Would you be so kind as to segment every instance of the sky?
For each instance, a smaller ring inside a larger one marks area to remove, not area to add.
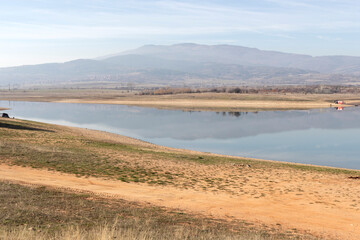
[[[136,48],[148,44],[167,45],[180,43],[217,44],[227,44],[258,48],[264,50],[271,50],[320,56],[325,55],[343,55],[360,56],[360,1],[356,0],[200,0],[194,1],[184,0],[39,0],[0,0],[0,67],[51,62],[62,62],[82,58],[94,58]]]

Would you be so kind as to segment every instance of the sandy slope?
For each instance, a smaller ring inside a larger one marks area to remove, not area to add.
[[[106,195],[110,197],[149,203],[160,206],[180,209],[194,213],[199,213],[227,219],[229,218],[244,219],[257,223],[264,223],[270,225],[281,224],[282,229],[290,229],[295,228],[301,230],[309,231],[320,236],[339,239],[359,239],[360,233],[360,212],[349,209],[344,205],[339,204],[335,207],[329,202],[334,199],[322,199],[328,204],[309,204],[308,200],[311,196],[305,196],[288,195],[286,196],[276,195],[258,199],[251,198],[245,195],[241,196],[230,195],[222,192],[216,193],[212,193],[200,191],[180,189],[172,187],[156,187],[143,184],[125,183],[117,181],[105,180],[97,178],[79,178],[73,175],[65,174],[15,166],[0,165],[0,179],[18,182],[24,184],[33,184],[78,191],[87,191],[102,195]],[[355,195],[359,193],[359,182],[356,180],[346,180],[346,187],[353,186]],[[339,181],[338,176],[328,180],[328,184]],[[317,184],[313,184],[315,189],[317,188]],[[311,188],[311,186],[306,186],[306,188]]]

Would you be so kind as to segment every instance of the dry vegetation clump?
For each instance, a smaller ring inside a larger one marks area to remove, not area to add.
[[[178,228],[176,231],[159,231],[155,228],[142,225],[133,225],[125,229],[116,227],[116,224],[102,224],[91,229],[86,229],[75,226],[68,226],[54,233],[44,232],[38,232],[31,229],[21,228],[8,230],[0,229],[0,239],[13,240],[50,240],[54,239],[71,240],[75,239],[80,240],[111,240],[115,239],[124,240],[160,240],[177,239],[181,240],[186,239],[209,240],[221,239],[222,240],[263,240],[280,239],[276,237],[265,237],[260,235],[247,233],[239,235],[235,234],[225,234],[221,235],[209,232],[205,233],[199,230],[189,230],[183,227]]]
[[[190,88],[174,88],[166,87],[164,88],[158,88],[151,90],[144,90],[137,94],[142,95],[165,95],[176,94],[193,93],[199,93],[202,91],[198,90],[194,90]]]

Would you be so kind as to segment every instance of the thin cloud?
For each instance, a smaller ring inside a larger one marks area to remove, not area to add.
[[[10,51],[10,43],[18,52],[19,59],[29,59],[21,54],[27,49],[34,49],[35,42],[48,43],[48,49],[42,51],[50,51],[55,54],[63,54],[52,47],[59,45],[80,57],[101,54],[101,47],[104,54],[126,49],[136,47],[140,44],[169,44],[181,42],[193,42],[213,44],[227,42],[240,45],[284,51],[323,55],[330,54],[360,54],[360,50],[356,41],[360,35],[360,1],[348,0],[275,0],[229,1],[213,0],[209,1],[171,0],[66,0],[62,1],[48,0],[14,0],[10,1],[0,1],[0,27],[1,37],[0,52],[5,60],[15,55],[14,50]],[[46,44],[41,44],[41,47],[35,46],[38,52],[45,48]],[[81,50],[73,43],[82,41]]]
[[[103,7],[104,1],[95,1],[80,9],[28,8],[19,9],[18,13],[13,17],[4,11],[0,11],[2,18],[0,29],[4,34],[4,38],[27,38],[36,39],[37,35],[40,39],[67,38],[112,38],[122,36],[126,34],[143,35],[148,34],[153,35],[166,34],[173,35],[206,34],[240,32],[257,32],[265,31],[275,36],[288,35],[285,33],[324,30],[337,30],[358,28],[360,24],[359,18],[354,16],[353,10],[348,10],[348,16],[339,18],[336,14],[324,16],[324,10],[317,12],[312,11],[304,12],[299,11],[296,7],[304,7],[318,10],[320,1],[265,0],[269,2],[287,7],[287,12],[282,9],[275,9],[271,11],[260,6],[256,8],[245,5],[241,7],[237,5],[231,6],[224,6],[220,4],[197,4],[181,1],[125,1],[120,5],[110,1],[114,8],[108,7]],[[329,10],[330,6],[325,6],[325,10]],[[26,21],[32,23],[32,25],[26,25]],[[331,10],[340,11],[335,9]]]

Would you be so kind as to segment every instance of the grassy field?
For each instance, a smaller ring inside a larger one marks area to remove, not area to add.
[[[300,235],[274,232],[269,229],[257,229],[249,223],[237,221],[226,221],[218,219],[213,219],[187,214],[181,211],[175,211],[122,200],[102,198],[90,194],[68,193],[43,187],[28,187],[6,182],[0,182],[0,239],[116,239],[230,239],[270,239],[289,238],[300,239]]]
[[[336,107],[337,105],[333,104],[333,100],[344,100],[350,104],[359,104],[360,98],[357,94],[283,94],[279,93],[269,94],[245,94],[223,93],[199,93],[185,94],[163,95],[137,95],[134,93],[128,93],[118,90],[103,90],[99,89],[81,90],[72,89],[62,90],[46,90],[27,90],[4,91],[0,92],[0,99],[5,100],[59,102],[84,103],[115,104],[129,105],[160,108],[163,109],[178,109],[190,111],[196,111],[200,110],[207,111],[252,111],[275,110],[306,109]]]
[[[358,221],[360,206],[360,188],[356,179],[350,178],[360,176],[360,171],[231,157],[168,148],[113,134],[12,119],[0,119],[0,163],[9,166],[17,166],[54,171],[83,179],[84,183],[100,179],[104,181],[117,181],[140,191],[149,187],[150,195],[143,195],[151,205],[145,204],[141,197],[132,196],[137,203],[85,193],[68,193],[50,188],[22,186],[5,182],[2,175],[0,208],[2,217],[0,236],[10,236],[24,234],[22,239],[43,238],[80,235],[85,239],[91,238],[97,239],[98,234],[128,238],[151,239],[169,239],[169,236],[177,236],[181,239],[279,239],[292,237],[297,238],[310,239],[314,236],[331,239],[339,235],[352,239],[353,230],[349,223]],[[207,211],[205,207],[202,215],[192,214],[207,204],[215,204],[216,210],[212,216],[206,215]],[[194,196],[203,197],[203,202],[199,205],[192,204]],[[156,189],[164,195],[150,196],[152,191],[156,194]]]

